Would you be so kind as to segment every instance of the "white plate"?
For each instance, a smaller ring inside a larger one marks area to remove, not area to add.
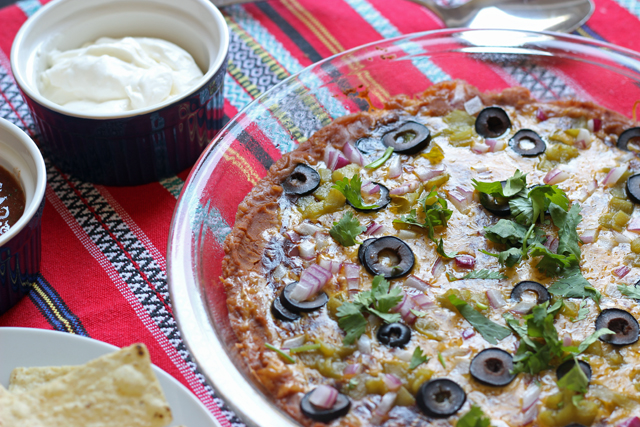
[[[59,365],[76,365],[83,364],[95,358],[114,351],[117,347],[96,340],[66,333],[39,329],[3,327],[0,331],[0,382],[4,387],[8,387],[11,371],[16,367],[50,366]],[[171,376],[156,366],[152,366],[171,408],[175,420],[169,425],[173,427],[183,425],[187,427],[221,427],[201,402],[185,387]]]

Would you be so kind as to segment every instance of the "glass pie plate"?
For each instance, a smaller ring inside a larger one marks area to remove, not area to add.
[[[380,108],[390,97],[401,94],[415,96],[434,83],[454,79],[464,80],[484,91],[499,91],[511,86],[525,86],[538,99],[544,101],[567,98],[591,101],[631,117],[636,101],[640,99],[640,55],[632,51],[601,42],[563,34],[500,30],[453,30],[449,29],[408,35],[362,46],[321,61],[282,82],[251,103],[232,120],[211,143],[195,165],[183,189],[172,221],[168,252],[168,277],[174,312],[184,339],[199,367],[222,399],[249,426],[296,426],[296,422],[279,410],[253,381],[234,350],[235,338],[229,322],[224,289],[219,279],[224,252],[223,243],[234,223],[238,205],[274,161],[338,117],[370,108]]]

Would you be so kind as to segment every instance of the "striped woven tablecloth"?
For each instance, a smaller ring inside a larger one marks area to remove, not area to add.
[[[167,290],[166,259],[167,242],[172,213],[189,170],[157,183],[136,187],[107,187],[89,184],[62,173],[51,162],[47,162],[48,180],[42,230],[42,273],[26,298],[0,318],[0,325],[51,329],[86,336],[122,347],[135,342],[144,342],[150,350],[152,361],[191,389],[211,411],[223,426],[241,426],[241,422],[214,393],[198,370],[182,340],[174,318]],[[230,31],[229,66],[225,81],[225,119],[233,117],[242,107],[280,81],[321,59],[365,43],[409,33],[441,28],[439,20],[427,9],[405,0],[274,0],[223,8]],[[33,121],[12,77],[9,62],[11,44],[19,28],[43,4],[37,0],[23,0],[0,10],[0,116],[19,126],[37,140]],[[640,0],[595,0],[596,12],[575,34],[610,42],[640,52]],[[513,68],[516,79],[542,99],[545,91],[563,92],[562,84],[556,77]]]

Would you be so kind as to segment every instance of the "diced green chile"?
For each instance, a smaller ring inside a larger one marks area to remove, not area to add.
[[[636,174],[629,177],[626,184],[626,189],[627,195],[632,202],[636,204],[640,204],[640,174]]]
[[[466,400],[466,394],[460,385],[449,379],[444,378],[440,378],[425,382],[420,387],[416,397],[416,402],[420,410],[426,415],[433,418],[446,418],[451,416],[458,412],[464,404]]]
[[[419,152],[429,145],[431,137],[429,129],[424,125],[411,121],[407,121],[399,127],[392,131],[385,133],[382,138],[382,142],[385,146],[393,148],[396,153],[407,154],[414,154]]]
[[[497,348],[488,348],[477,354],[473,359],[470,365],[470,375],[477,381],[485,385],[497,387],[506,386],[514,380],[516,375],[511,374],[513,367],[513,359],[512,355],[501,349]]]
[[[332,408],[327,409],[318,407],[314,405],[310,402],[310,396],[313,391],[312,391],[304,395],[300,402],[300,409],[305,416],[319,422],[327,423],[331,421],[346,415],[350,409],[351,403],[348,397],[340,393],[339,393],[336,401]]]
[[[501,107],[486,107],[478,115],[475,124],[476,133],[485,138],[496,138],[502,135],[511,128],[511,122],[507,113]]]
[[[622,132],[618,138],[616,146],[620,149],[638,154],[640,151],[640,127],[633,127],[626,130]]]
[[[297,281],[289,284],[285,287],[280,295],[280,299],[283,305],[286,309],[295,313],[305,312],[309,312],[317,310],[324,306],[328,301],[328,295],[324,292],[319,293],[313,300],[307,301],[298,301],[290,297],[290,294],[298,283]]]
[[[607,343],[618,346],[630,345],[638,341],[640,329],[638,322],[630,313],[624,310],[616,308],[609,308],[602,311],[596,319],[595,326],[596,330],[607,328],[614,332],[614,334],[608,334],[600,336],[600,340]]]
[[[543,154],[546,150],[546,144],[542,139],[535,131],[528,129],[521,129],[513,136],[509,142],[510,147],[517,153],[524,157],[534,157]]]
[[[406,243],[394,236],[386,236],[377,239],[371,243],[364,249],[363,260],[363,264],[366,270],[373,275],[383,275],[387,280],[399,278],[409,274],[415,263],[415,258],[411,249]],[[382,262],[386,259],[387,262]]]
[[[287,178],[283,181],[282,186],[286,194],[302,196],[310,194],[319,187],[321,181],[320,174],[312,168],[303,164],[298,164]]]

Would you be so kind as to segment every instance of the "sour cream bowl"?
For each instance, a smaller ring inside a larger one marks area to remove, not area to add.
[[[170,177],[191,166],[222,126],[223,86],[229,40],[226,23],[221,13],[208,0],[95,0],[55,0],[40,9],[19,30],[11,49],[11,67],[17,83],[28,104],[39,134],[40,148],[63,171],[83,180],[105,185],[138,185]],[[46,70],[48,53],[75,49],[103,37],[117,38],[130,37],[150,37],[168,41],[188,51],[204,75],[188,92],[148,107],[123,112],[105,113],[79,112],[54,103],[42,95],[39,80],[42,72]]]
[[[45,201],[46,171],[43,158],[36,144],[21,130],[10,122],[0,118],[0,165],[12,174],[20,184],[25,194],[25,206],[23,214],[11,228],[0,236],[0,315],[17,303],[28,291],[31,285],[36,279],[40,269],[41,249],[41,220]]]

